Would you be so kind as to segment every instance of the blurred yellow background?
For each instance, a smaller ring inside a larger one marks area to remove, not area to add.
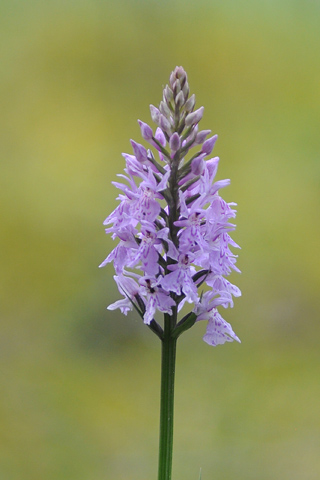
[[[159,342],[134,313],[126,317],[105,307],[119,298],[111,267],[97,268],[114,244],[104,233],[102,222],[115,206],[117,191],[110,183],[125,168],[121,152],[131,152],[130,137],[141,142],[137,118],[150,123],[149,104],[160,104],[162,89],[175,65],[182,65],[188,73],[190,88],[206,111],[201,125],[220,135],[214,152],[221,157],[218,179],[231,178],[231,186],[221,192],[225,200],[238,202],[237,230],[232,236],[242,247],[237,264],[243,273],[230,279],[242,289],[243,297],[235,300],[235,309],[223,313],[243,342],[212,348],[202,341],[205,325],[197,324],[179,340],[178,351],[173,479],[197,480],[202,466],[202,480],[318,480],[320,476],[320,415],[319,288],[320,86],[320,3],[309,0],[251,1],[110,0],[44,1],[2,0],[0,8],[1,167],[0,188],[1,212],[1,309],[0,480],[151,480],[157,477],[160,353]]]

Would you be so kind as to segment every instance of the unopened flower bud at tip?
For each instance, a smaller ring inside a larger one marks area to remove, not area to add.
[[[152,121],[158,125],[159,125],[160,117],[160,113],[159,109],[154,106],[151,103],[150,108],[150,110]]]
[[[158,127],[155,133],[155,138],[164,148],[166,145],[166,139],[164,134],[160,127]]]
[[[181,91],[181,87],[180,80],[176,79],[172,86],[174,96],[175,96]]]
[[[175,103],[180,109],[183,104],[184,104],[185,100],[184,95],[182,91],[180,91],[176,97],[175,99]]]
[[[206,138],[211,132],[211,130],[203,130],[199,132],[198,131],[195,141],[195,143],[199,145],[204,143],[204,142]]]
[[[166,117],[164,115],[160,114],[160,119],[159,124],[160,128],[169,134],[171,133],[171,127],[170,123]]]
[[[204,111],[204,107],[200,107],[200,108],[193,112],[187,115],[186,119],[185,120],[185,125],[188,126],[195,125],[198,123],[199,123],[203,116]]]
[[[192,173],[197,176],[202,174],[205,165],[204,156],[206,155],[200,155],[197,157],[192,161],[191,168]]]
[[[182,78],[187,77],[187,75],[183,67],[181,66],[180,66],[175,68],[176,77],[178,78]]]
[[[176,132],[171,136],[170,141],[170,147],[172,152],[176,152],[180,148],[181,142],[179,134]]]
[[[167,103],[170,103],[173,99],[173,92],[169,86],[167,84],[163,92],[163,95]]]
[[[151,140],[153,136],[153,132],[151,127],[147,124],[143,122],[140,120],[138,120],[139,125],[141,130],[142,137],[146,140],[149,141]]]
[[[208,155],[212,152],[213,148],[218,137],[218,135],[214,135],[214,136],[208,139],[203,143],[202,148],[202,152]]]
[[[192,129],[187,138],[186,141],[191,144],[192,142],[192,145],[195,141],[197,135],[198,129],[198,125],[195,125]]]
[[[190,90],[189,87],[188,83],[186,81],[185,85],[184,85],[182,90],[184,95],[185,101],[188,98]]]
[[[185,105],[185,109],[188,113],[192,111],[195,105],[195,100],[196,102],[195,96],[193,93],[187,101]]]
[[[142,163],[148,161],[147,155],[147,151],[145,147],[143,145],[139,144],[133,140],[130,140],[130,142],[133,148],[134,154],[137,160]]]
[[[178,79],[183,86],[187,80],[187,75],[183,67],[181,66],[176,66],[173,72],[171,73],[170,78],[170,85],[173,86],[174,82]]]
[[[168,106],[165,102],[161,101],[160,103],[159,110],[161,114],[162,114],[169,120],[171,112]]]

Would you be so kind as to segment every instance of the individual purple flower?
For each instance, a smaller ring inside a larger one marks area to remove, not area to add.
[[[150,169],[146,172],[140,173],[140,177],[142,180],[138,189],[132,193],[132,198],[135,199],[134,206],[131,211],[131,215],[136,219],[140,221],[147,221],[152,222],[156,219],[160,212],[161,208],[160,203],[156,200],[164,198],[159,192],[165,189],[170,172],[166,172],[166,173],[158,184],[152,170]]]
[[[136,251],[136,253],[128,265],[130,267],[136,266],[140,260],[141,262],[141,267],[145,274],[153,276],[159,272],[159,263],[158,265],[159,251],[157,250],[157,246],[161,245],[161,240],[164,236],[160,233],[164,230],[157,231],[153,223],[149,222],[141,221],[141,233],[138,234],[138,238],[140,239],[140,244]]]
[[[117,284],[119,292],[124,296],[124,299],[116,301],[116,302],[107,306],[108,310],[114,310],[119,308],[123,314],[127,315],[127,312],[133,309],[133,301],[139,293],[139,286],[131,277],[126,277],[122,274],[118,276],[114,276],[114,279]]]
[[[212,272],[207,276],[206,281],[207,285],[211,287],[213,291],[225,296],[226,300],[225,304],[221,304],[226,307],[229,305],[233,308],[233,301],[232,296],[237,297],[241,296],[241,292],[239,288],[230,282],[221,275],[217,275]]]
[[[142,296],[143,294],[146,298],[145,312],[143,318],[145,324],[150,324],[157,310],[164,313],[172,314],[172,308],[175,304],[175,301],[170,297],[169,292],[167,292],[159,286],[158,281],[154,278],[143,277],[140,280]]]
[[[135,217],[140,221],[149,221],[151,222],[155,220],[159,214],[161,209],[160,205],[155,198],[156,197],[155,192],[150,186],[146,185],[142,185],[137,194],[137,200],[136,207]]]
[[[172,265],[168,265],[168,270],[172,271],[166,275],[161,281],[161,285],[165,290],[173,292],[178,295],[185,294],[186,299],[189,303],[196,302],[198,298],[197,288],[192,278],[196,271],[195,270],[191,263],[194,257],[192,254],[183,253],[179,254],[178,263]]]
[[[121,274],[124,268],[131,259],[130,257],[130,253],[132,257],[133,252],[137,251],[138,247],[135,241],[134,230],[128,228],[128,230],[117,234],[120,241],[118,244],[107,257],[98,267],[103,267],[112,261],[114,263],[114,267],[117,274]]]
[[[242,342],[240,340],[234,332],[230,324],[223,319],[217,310],[213,310],[209,319],[206,332],[203,338],[203,340],[211,346],[215,346],[223,344],[226,342],[232,342],[234,339],[240,343]]]
[[[209,291],[204,293],[201,300],[194,310],[197,315],[197,321],[206,320],[208,321],[206,333],[203,338],[205,342],[210,345],[214,346],[235,340],[241,343],[239,339],[233,331],[231,325],[222,318],[217,309],[217,305],[223,305],[223,303],[228,303],[229,299],[228,297],[215,297],[214,291]]]
[[[189,209],[187,206],[185,196],[180,192],[180,220],[174,222],[174,225],[180,227],[179,238],[180,249],[184,252],[193,251],[195,246],[199,247],[204,246],[204,220],[207,212],[201,208],[201,197],[196,201],[193,202]]]

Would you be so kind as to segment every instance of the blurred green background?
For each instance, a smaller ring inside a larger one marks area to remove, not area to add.
[[[120,297],[112,280],[113,268],[97,269],[112,247],[112,241],[104,233],[102,222],[115,205],[116,190],[109,184],[125,166],[120,152],[131,152],[129,138],[141,141],[137,118],[149,123],[149,103],[157,105],[172,69],[183,64],[199,106],[206,106],[202,126],[220,135],[214,152],[221,157],[218,179],[231,178],[231,186],[221,192],[226,200],[238,202],[237,230],[232,237],[242,246],[237,264],[243,273],[230,278],[244,291],[232,310],[223,313],[243,342],[212,348],[202,341],[205,325],[198,324],[180,339],[178,349],[173,479],[197,480],[202,466],[202,480],[269,480],[320,479],[320,465],[319,240],[320,62],[320,2],[308,0],[248,1],[113,0],[42,1],[2,0],[0,6],[1,169],[0,186],[1,214],[1,309],[0,480],[151,480],[157,477],[160,353],[159,342],[134,313],[127,317],[106,310],[106,306]]]

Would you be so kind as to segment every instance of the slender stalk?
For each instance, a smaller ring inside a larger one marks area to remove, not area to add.
[[[173,440],[174,403],[175,359],[176,361],[176,345],[177,339],[172,336],[172,333],[175,322],[174,316],[165,315],[164,335],[162,340],[161,373],[161,392],[160,415],[160,427],[159,450],[159,461],[158,480],[171,480],[172,462]]]

